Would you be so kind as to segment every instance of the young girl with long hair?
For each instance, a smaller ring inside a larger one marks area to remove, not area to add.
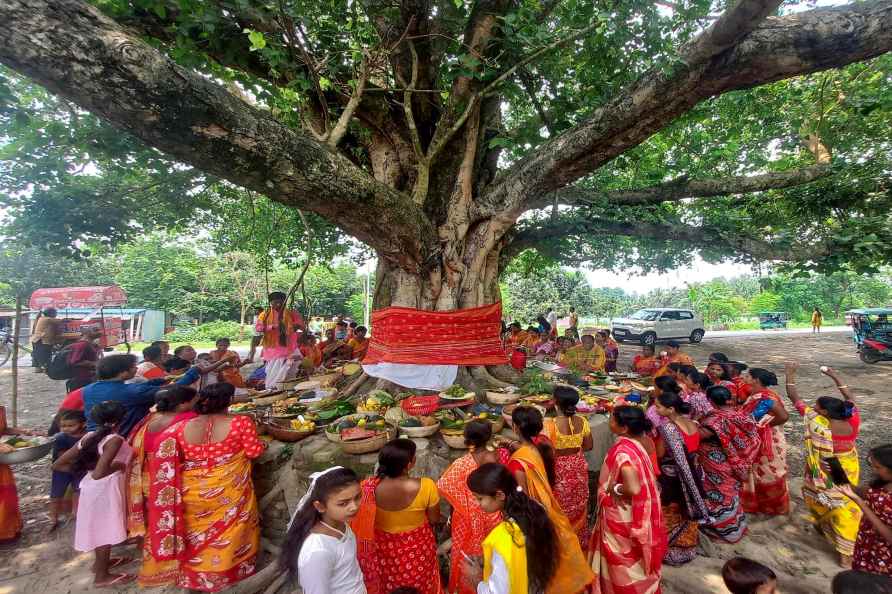
[[[361,497],[359,477],[351,469],[335,466],[324,471],[312,474],[310,486],[298,505],[289,525],[280,565],[289,572],[290,576],[301,587],[303,594],[329,594],[338,593],[365,594],[366,590],[356,554],[356,538],[348,523],[358,513]]]
[[[847,485],[838,486],[837,490],[855,502],[862,510],[862,517],[854,548],[852,569],[877,574],[892,576],[892,444],[887,444],[871,449],[868,459],[875,477],[867,489]]]
[[[477,499],[482,511],[493,514],[501,513],[503,519],[485,538],[482,545],[483,556],[482,565],[474,558],[466,558],[464,572],[468,582],[478,594],[525,594],[544,591],[557,571],[558,541],[552,524],[540,505],[525,494],[509,471],[499,463],[489,463],[481,466],[471,473],[467,480],[468,487]]]
[[[362,499],[359,512],[350,524],[357,537],[359,562],[369,594],[386,594],[401,586],[415,587],[423,594],[442,594],[434,533],[431,525],[440,521],[439,497],[435,482],[429,478],[412,478],[409,473],[415,462],[416,443],[408,439],[395,439],[385,445],[379,454],[377,475],[362,482]]]
[[[510,445],[514,451],[508,465],[508,469],[524,492],[543,506],[558,536],[558,568],[546,589],[546,594],[574,594],[583,590],[589,585],[594,577],[587,563],[575,532],[555,497],[552,486],[555,482],[555,462],[554,449],[547,438],[540,434],[543,429],[543,417],[537,408],[526,406],[519,406],[512,411],[512,428],[521,440]]]
[[[576,415],[576,406],[579,400],[579,391],[569,386],[556,386],[553,391],[556,404],[556,418],[544,420],[544,432],[555,447],[555,471],[556,477],[553,490],[562,510],[570,522],[579,540],[581,548],[586,551],[588,544],[588,524],[587,520],[589,497],[588,464],[583,453],[592,449],[593,440],[587,419]]]
[[[655,471],[656,451],[649,434],[653,427],[640,408],[633,406],[618,406],[613,411],[610,421],[610,429],[618,438],[607,454],[599,474],[598,504],[599,512],[591,543],[591,566],[597,575],[593,590],[594,594],[606,594],[621,592],[640,594],[659,591],[662,561],[667,548]]]
[[[104,401],[92,407],[91,414],[98,429],[84,436],[78,444],[67,451],[53,464],[53,470],[87,474],[81,479],[75,533],[75,549],[82,552],[95,551],[94,587],[118,587],[133,580],[134,575],[109,573],[110,568],[127,563],[130,559],[111,560],[111,547],[121,543],[127,538],[125,500],[125,472],[132,453],[131,447],[117,430],[125,415],[124,407],[117,401]]]
[[[465,443],[468,447],[468,453],[454,461],[437,481],[437,487],[440,494],[452,508],[450,519],[452,543],[448,589],[449,594],[476,594],[476,584],[468,584],[463,575],[464,562],[467,556],[478,556],[482,554],[481,544],[485,537],[503,520],[498,513],[487,513],[482,510],[475,495],[469,490],[467,480],[471,473],[478,468],[489,463],[507,464],[510,455],[506,449],[493,447],[489,444],[492,437],[492,424],[484,420],[472,420],[465,425],[464,432]]]

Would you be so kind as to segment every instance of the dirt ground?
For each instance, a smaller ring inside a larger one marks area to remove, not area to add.
[[[736,545],[711,545],[708,554],[681,568],[664,567],[664,592],[677,594],[724,593],[719,570],[726,559],[738,555],[754,558],[774,568],[780,579],[780,590],[787,594],[825,593],[830,591],[829,580],[839,570],[834,553],[807,521],[808,512],[799,494],[803,464],[803,424],[793,410],[784,430],[791,448],[788,457],[793,508],[789,516],[766,519],[751,519],[750,534]],[[858,444],[863,459],[870,448],[892,440],[892,433],[882,427],[892,420],[892,400],[887,396],[892,378],[892,363],[868,365],[859,361],[848,333],[829,333],[817,336],[766,333],[761,335],[709,337],[702,344],[683,347],[702,366],[710,352],[720,351],[735,359],[772,370],[781,376],[784,362],[793,357],[801,362],[798,383],[801,395],[811,402],[818,396],[836,394],[831,381],[819,373],[819,365],[830,365],[841,373],[858,398],[864,420]],[[0,594],[47,592],[57,594],[99,592],[91,587],[91,554],[77,554],[72,548],[73,528],[71,524],[49,534],[46,510],[50,472],[47,458],[38,463],[14,467],[26,527],[21,541],[14,547],[0,551]],[[63,384],[33,373],[28,366],[21,371],[19,426],[45,429],[64,392]],[[0,368],[0,403],[8,407],[10,395],[10,368]],[[633,345],[623,344],[621,348],[620,366],[624,368],[639,349]],[[862,461],[862,481],[869,480],[869,472]],[[135,592],[139,589],[132,586],[118,591]],[[139,566],[135,563],[126,570],[137,571]]]

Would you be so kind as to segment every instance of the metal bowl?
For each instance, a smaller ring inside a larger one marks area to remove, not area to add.
[[[12,452],[0,454],[0,464],[12,465],[32,462],[44,457],[52,451],[54,440],[48,439],[47,441],[38,445],[17,449]]]

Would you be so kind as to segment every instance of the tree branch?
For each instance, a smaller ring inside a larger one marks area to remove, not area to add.
[[[327,140],[327,144],[331,149],[335,149],[347,131],[350,122],[361,102],[363,94],[365,90],[369,75],[368,58],[364,55],[361,61],[359,73],[355,87],[348,102],[328,136]]]
[[[564,44],[574,40],[596,29],[601,25],[598,21],[586,27],[561,38],[560,38],[535,51],[522,59],[487,84],[479,94],[484,97],[490,94],[503,82],[515,73],[519,69],[534,61],[546,53]]]
[[[684,47],[680,53],[681,59],[689,65],[700,63],[737,44],[759,24],[776,11],[783,0],[738,0],[736,4],[727,9],[723,14],[704,31]]]
[[[653,186],[621,190],[601,191],[594,189],[568,186],[555,192],[555,198],[560,204],[573,205],[602,204],[616,206],[628,206],[651,205],[691,198],[700,198],[724,196],[786,188],[809,183],[830,174],[830,169],[827,163],[799,169],[749,176],[741,176],[692,180],[682,177]],[[543,194],[538,201],[532,204],[532,208],[544,208],[552,202],[552,197]]]
[[[0,29],[0,61],[154,147],[204,171],[266,195],[279,202],[309,210],[337,223],[348,233],[372,246],[383,258],[407,270],[419,271],[437,253],[436,233],[423,213],[404,195],[374,180],[344,157],[273,119],[269,114],[248,105],[205,77],[180,67],[169,58],[132,35],[90,5],[76,0],[4,0],[0,5],[0,19],[7,24]]]
[[[504,252],[510,259],[526,249],[547,248],[560,240],[606,233],[625,236],[684,243],[694,247],[712,249],[723,245],[729,250],[760,260],[809,261],[821,258],[829,253],[828,244],[794,244],[767,240],[750,236],[728,235],[726,231],[707,226],[688,225],[681,222],[654,223],[641,221],[617,221],[599,218],[592,218],[584,220],[570,220],[566,218],[555,220],[544,220],[542,224],[519,231]]]
[[[878,0],[840,7],[816,9],[783,17],[770,17],[735,46],[695,66],[678,62],[668,74],[659,68],[649,72],[578,125],[545,143],[504,172],[479,201],[475,217],[484,217],[506,212],[517,214],[525,210],[525,203],[571,183],[645,140],[704,99],[730,91],[748,88],[794,76],[828,69],[871,58],[892,50],[892,0]]]

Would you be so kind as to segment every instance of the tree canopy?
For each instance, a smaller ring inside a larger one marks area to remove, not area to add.
[[[252,0],[8,0],[1,5],[0,61],[31,80],[3,72],[3,162],[0,173],[9,211],[29,241],[71,249],[87,239],[111,242],[145,229],[189,226],[204,217],[219,240],[241,251],[338,250],[338,231],[364,242],[379,256],[375,304],[449,309],[497,300],[499,278],[512,258],[529,251],[550,262],[612,267],[669,268],[692,258],[782,261],[803,269],[873,271],[890,259],[890,129],[892,122],[892,0],[820,8],[776,0],[593,3],[547,0],[278,1]]]

